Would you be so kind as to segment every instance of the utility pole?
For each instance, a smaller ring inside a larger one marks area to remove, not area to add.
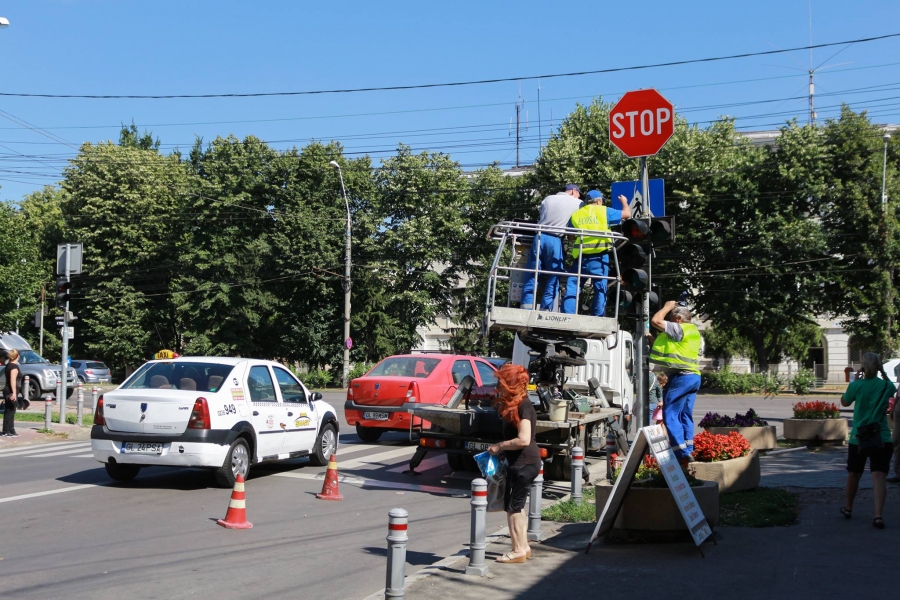
[[[516,108],[516,169],[520,166],[520,124],[521,104],[517,101]]]
[[[62,340],[61,371],[60,381],[61,379],[60,398],[57,399],[60,412],[59,417],[59,424],[66,424],[66,409],[68,366],[69,319],[70,302],[66,298],[64,309],[64,323]],[[67,243],[66,245],[65,268],[64,277],[68,283],[70,281],[72,245]]]
[[[814,95],[815,91],[814,84],[814,70],[810,68],[809,73],[809,125],[814,124],[817,116],[814,107]]]
[[[45,314],[45,288],[42,284],[41,295],[41,308],[40,312],[41,316],[40,323],[39,351],[39,355],[43,356],[43,346],[44,330],[43,317]]]
[[[351,308],[351,247],[352,225],[350,209],[340,165],[335,161],[330,161],[329,165],[338,170],[342,190],[342,194],[345,201],[346,213],[345,248],[345,265],[343,286],[344,290],[344,324],[343,357],[342,387],[347,388],[349,384],[350,360],[350,351],[352,347],[352,340],[350,336]]]

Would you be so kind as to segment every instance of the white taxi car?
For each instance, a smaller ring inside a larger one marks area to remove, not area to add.
[[[333,407],[323,401],[320,392],[311,393],[285,366],[272,361],[237,358],[203,357],[185,357],[176,359],[150,361],[137,370],[118,388],[104,394],[98,400],[91,436],[92,455],[104,464],[108,474],[115,480],[132,480],[143,466],[207,467],[215,470],[217,482],[224,487],[232,487],[238,473],[246,478],[251,464],[307,456],[315,464],[324,466],[336,448],[339,426]]]

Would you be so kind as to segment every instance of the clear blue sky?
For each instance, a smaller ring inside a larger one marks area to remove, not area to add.
[[[191,0],[12,0],[0,3],[0,14],[12,23],[0,32],[1,92],[65,94],[177,94],[275,92],[400,85],[539,75],[690,59],[808,45],[810,37],[809,0],[657,2],[540,1],[498,2],[345,1],[337,2]],[[598,95],[613,101],[630,88],[656,87],[693,123],[733,114],[744,130],[771,129],[791,116],[807,119],[807,99],[787,100],[807,93],[809,52],[794,53],[713,63],[541,80],[539,129],[536,80],[462,87],[327,95],[237,99],[97,100],[0,97],[0,199],[11,201],[60,178],[60,172],[81,142],[117,139],[120,124],[134,122],[161,140],[164,151],[189,148],[197,135],[208,141],[218,135],[256,135],[278,148],[304,145],[311,139],[342,141],[348,153],[389,154],[398,143],[447,152],[468,169],[496,161],[510,167],[515,160],[514,138],[509,127],[520,92],[529,129],[523,132],[522,164],[530,164],[554,127],[577,104]],[[818,118],[832,117],[841,101],[869,110],[874,122],[900,122],[900,38],[850,46],[814,50],[812,66],[833,65],[816,75]],[[900,32],[900,1],[812,0],[812,43],[825,43]],[[45,131],[33,131],[11,117]]]

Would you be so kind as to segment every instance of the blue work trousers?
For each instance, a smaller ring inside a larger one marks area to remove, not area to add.
[[[699,374],[689,373],[671,374],[664,390],[663,420],[668,434],[669,441],[675,455],[679,459],[689,455],[693,452],[693,436],[694,432],[693,411],[696,398],[696,392],[700,389],[701,378]]]
[[[576,295],[586,277],[582,277],[580,281],[577,275],[579,266],[577,258],[569,270],[575,276],[567,278],[566,290],[563,303],[563,313],[577,314]],[[585,254],[581,264],[582,275],[595,275],[605,277],[609,272],[609,253],[593,254]],[[590,312],[590,316],[604,316],[607,296],[607,280],[594,278],[592,281],[594,294]]]
[[[549,270],[561,272],[565,272],[562,238],[553,235],[540,233],[536,235],[529,254],[526,269],[533,270],[537,264],[538,269]],[[558,281],[560,276],[553,274],[541,275],[539,281],[545,285],[540,305],[541,310],[549,311],[553,309],[559,286]],[[535,292],[535,279],[533,273],[527,273],[523,286],[521,308],[529,310],[533,308]],[[538,248],[540,244],[540,257],[538,257]]]

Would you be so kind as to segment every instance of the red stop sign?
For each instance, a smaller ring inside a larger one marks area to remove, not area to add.
[[[656,155],[674,133],[674,112],[673,105],[654,89],[627,92],[612,109],[609,115],[609,135],[611,143],[630,158]]]

